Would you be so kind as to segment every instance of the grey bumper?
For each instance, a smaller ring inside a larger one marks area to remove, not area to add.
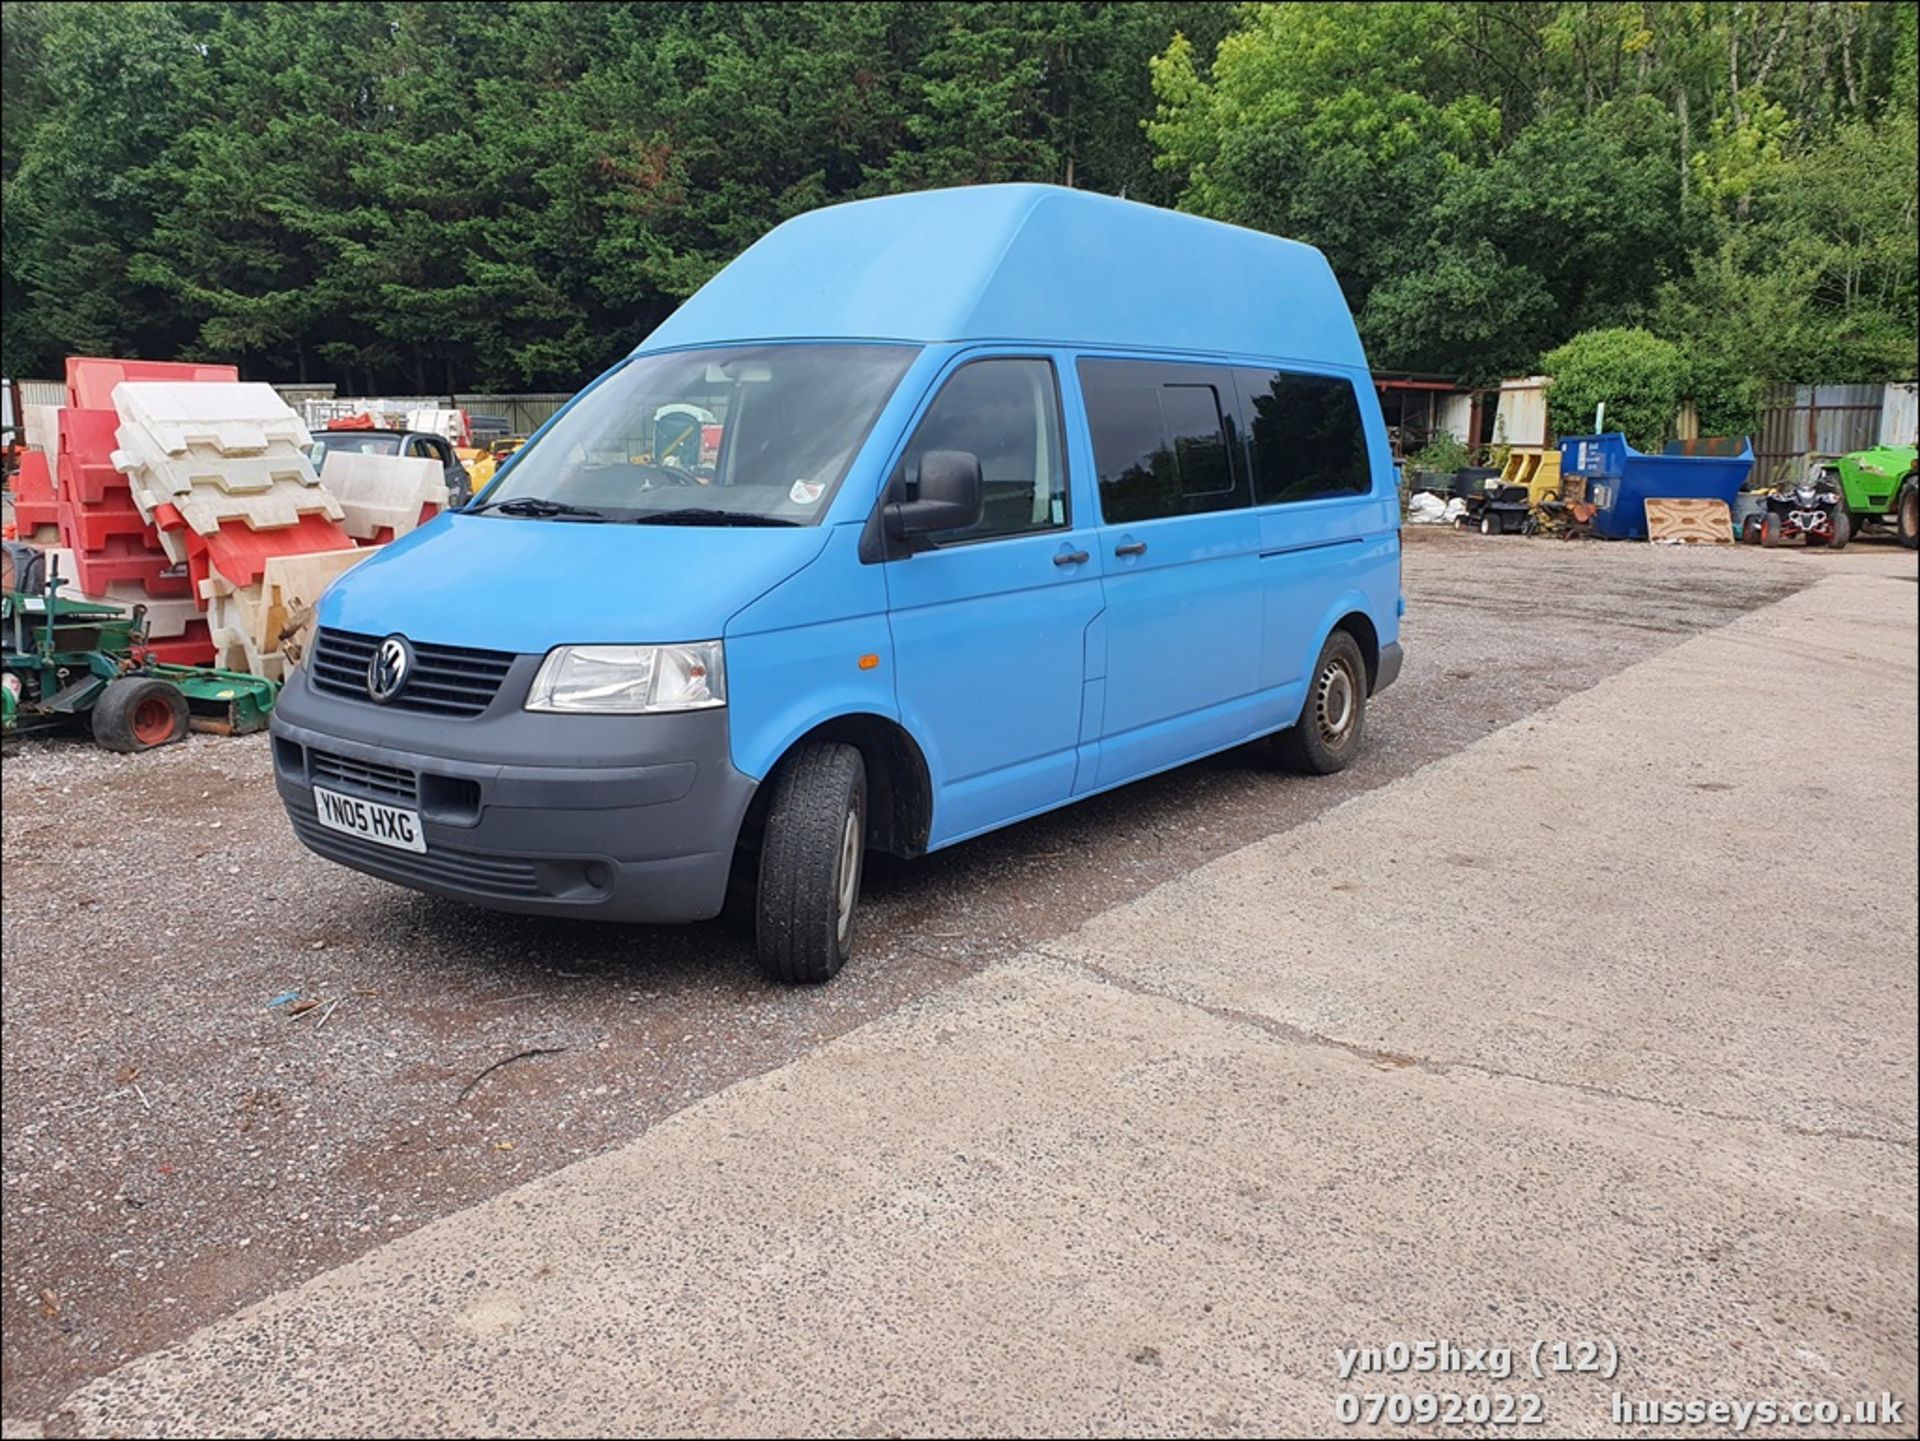
[[[676,715],[612,717],[543,715],[524,711],[505,697],[525,694],[524,676],[510,675],[499,702],[472,719],[446,719],[354,701],[317,691],[296,671],[283,691],[270,724],[276,784],[298,838],[323,857],[400,885],[501,910],[621,921],[678,922],[710,918],[722,908],[736,837],[756,783],[731,766],[724,708]],[[312,791],[316,782],[333,791],[416,811],[426,843],[425,854],[393,849],[320,826]]]
[[[1404,660],[1403,647],[1398,641],[1381,646],[1371,693],[1376,694],[1393,683],[1401,672]]]

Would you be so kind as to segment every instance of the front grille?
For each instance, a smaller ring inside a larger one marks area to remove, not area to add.
[[[418,801],[418,779],[412,771],[397,767],[338,755],[315,749],[309,752],[309,771],[311,780],[318,784],[338,785],[378,800],[399,802],[411,806]]]
[[[471,717],[483,713],[492,702],[515,658],[512,653],[428,644],[410,640],[416,665],[399,695],[386,702],[386,708],[447,716]],[[366,690],[367,668],[382,638],[322,627],[318,633],[310,664],[312,684],[320,691],[373,704]]]
[[[518,858],[461,850],[432,841],[428,852],[420,854],[384,847],[322,826],[312,813],[290,808],[289,813],[297,835],[309,848],[331,860],[391,878],[477,894],[507,897],[539,897],[545,895],[533,863]]]

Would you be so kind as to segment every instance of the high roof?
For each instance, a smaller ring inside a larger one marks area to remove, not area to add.
[[[1082,191],[1042,185],[990,185],[903,194],[827,207],[791,219],[764,236],[705,285],[647,339],[640,351],[732,341],[811,338],[890,339],[923,343],[1004,340],[1220,353],[1365,366],[1349,310],[1323,254],[1308,245],[1213,221]]]

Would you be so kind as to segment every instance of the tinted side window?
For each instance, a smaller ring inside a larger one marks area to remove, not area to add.
[[[1371,472],[1361,417],[1352,384],[1343,378],[1242,368],[1236,373],[1244,397],[1256,505],[1367,493],[1371,490]]]
[[[1242,507],[1249,503],[1246,483],[1233,459],[1232,397],[1228,372],[1198,366],[1129,361],[1082,360],[1078,365],[1098,472],[1103,518],[1109,522],[1129,522]]]
[[[975,526],[935,534],[934,542],[941,545],[1059,528],[1067,524],[1066,493],[1057,389],[1051,362],[1035,358],[978,360],[964,365],[950,377],[919,424],[901,462],[899,480],[908,496],[914,495],[921,457],[934,449],[972,452],[980,461],[985,497],[982,519]]]

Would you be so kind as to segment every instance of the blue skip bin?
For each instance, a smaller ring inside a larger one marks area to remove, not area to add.
[[[1561,439],[1560,443],[1562,474],[1586,479],[1588,500],[1597,507],[1592,523],[1593,532],[1610,539],[1646,539],[1647,533],[1645,502],[1650,499],[1718,499],[1731,506],[1751,472],[1754,458],[1750,439],[1671,442],[1663,454],[1651,455],[1635,450],[1619,432]]]

